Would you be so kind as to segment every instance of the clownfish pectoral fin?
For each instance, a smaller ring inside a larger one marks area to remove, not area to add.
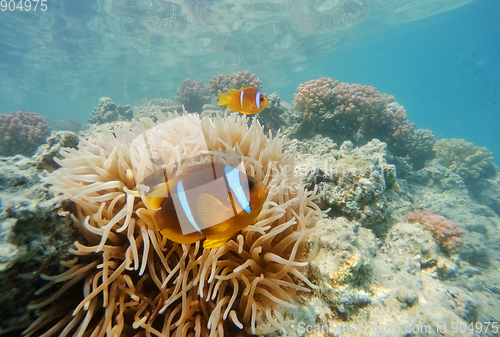
[[[214,235],[212,236],[208,236],[204,242],[203,244],[203,248],[206,249],[210,249],[217,248],[221,246],[227,242],[231,237],[232,236],[226,236],[222,237],[218,235]]]
[[[229,98],[229,97],[221,93],[218,94],[219,98],[219,102],[218,100],[217,105],[227,105]]]
[[[201,194],[197,200],[197,207],[196,211],[204,226],[204,228],[209,228],[222,223],[226,221],[235,215],[233,211],[227,207],[219,200],[214,196],[210,194]]]

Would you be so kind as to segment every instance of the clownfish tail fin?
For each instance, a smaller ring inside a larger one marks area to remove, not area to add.
[[[219,98],[219,102],[218,100],[217,105],[227,105],[227,101],[229,97],[221,93],[218,94]]]

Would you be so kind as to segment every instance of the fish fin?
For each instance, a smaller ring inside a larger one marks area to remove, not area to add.
[[[163,236],[171,241],[181,244],[191,244],[195,242],[199,241],[205,237],[205,235],[197,232],[186,234],[179,232],[168,226],[161,228],[158,227],[156,222],[154,221],[154,217],[157,210],[152,210],[142,209],[137,211],[138,217],[143,220],[151,227],[155,229]]]
[[[170,240],[177,243],[182,244],[191,244],[196,242],[199,241],[205,237],[205,235],[197,232],[196,231],[192,233],[188,234],[177,233],[177,232],[169,228],[164,228],[159,231],[161,235]]]
[[[221,93],[218,94],[219,98],[219,102],[218,100],[217,105],[227,105],[229,98],[229,97]]]
[[[231,90],[230,90],[226,93],[227,97],[231,97],[237,94],[242,90],[244,89],[233,89]]]
[[[140,209],[137,212],[137,216],[138,214],[139,218],[146,222],[149,226],[156,229],[157,230],[159,230],[156,226],[154,219],[154,213],[158,212],[156,210]]]
[[[234,216],[234,212],[223,204],[223,203],[214,196],[210,194],[201,194],[197,200],[197,214],[204,225],[204,228],[209,228],[224,222],[230,218]]]
[[[222,237],[213,235],[214,236],[208,236],[206,240],[204,241],[203,246],[204,249],[210,249],[217,248],[221,246],[227,242],[232,236],[226,236]]]
[[[156,210],[160,208],[164,199],[165,198],[169,196],[169,188],[167,184],[165,183],[155,190],[142,198],[143,201],[147,208]]]
[[[241,89],[239,90],[241,90],[256,89],[254,87],[250,86],[246,86]]]

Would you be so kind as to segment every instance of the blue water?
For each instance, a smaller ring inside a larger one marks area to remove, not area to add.
[[[192,43],[176,36],[175,30],[185,27],[186,20],[176,4],[165,2],[150,2],[151,6],[160,6],[161,10],[145,7],[139,10],[133,2],[112,1],[108,9],[102,1],[53,1],[45,13],[0,13],[0,114],[20,109],[40,113],[54,120],[76,117],[85,122],[100,97],[108,96],[120,104],[139,104],[141,99],[162,97],[174,99],[176,90],[184,77],[199,78],[206,82],[217,74],[245,70],[255,72],[264,82],[264,91],[278,91],[284,101],[291,102],[299,84],[312,79],[325,76],[341,81],[375,86],[382,92],[392,94],[406,108],[409,120],[416,123],[418,128],[429,128],[440,138],[461,138],[489,148],[500,164],[500,139],[497,130],[500,125],[500,68],[498,59],[500,52],[500,0],[477,0],[465,6],[407,23],[383,25],[384,18],[373,14],[360,24],[335,35],[321,34],[303,39],[282,52],[285,56],[276,58],[280,51],[272,50],[277,43],[286,45],[287,29],[297,41],[297,27],[289,29],[300,17],[300,13],[282,26],[266,26],[266,20],[260,19],[257,32],[236,30],[217,53],[215,40],[211,42],[211,54],[203,57],[203,40],[212,38],[202,32],[197,35],[200,42]],[[198,20],[196,27],[203,28],[209,19],[195,11],[217,5],[211,0],[192,0],[191,19]],[[294,10],[286,5],[272,7],[255,2],[252,9],[269,11]],[[239,18],[228,15],[215,18],[229,23],[227,27],[237,27]],[[168,39],[161,32],[169,29],[173,31]],[[165,20],[169,25],[154,27]],[[276,41],[268,36],[276,33]],[[175,57],[165,52],[173,50]]]

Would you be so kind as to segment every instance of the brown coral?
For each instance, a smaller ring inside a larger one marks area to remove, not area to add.
[[[299,85],[298,89],[299,93],[294,94],[293,107],[300,112],[303,118],[309,120],[315,120],[319,122],[324,115],[328,112],[334,110],[336,105],[332,99],[333,90],[339,83],[338,81],[334,81],[329,78],[324,77],[319,79],[309,81]]]
[[[75,202],[78,211],[72,217],[87,238],[88,244],[75,243],[75,259],[62,263],[66,270],[60,275],[45,277],[51,282],[40,293],[55,284],[62,284],[62,289],[49,298],[32,304],[31,309],[41,309],[65,296],[65,300],[45,311],[26,333],[36,335],[50,327],[47,336],[78,330],[81,334],[99,336],[107,334],[114,336],[142,334],[160,336],[235,336],[241,328],[248,334],[263,334],[278,330],[291,331],[290,322],[283,309],[294,306],[294,293],[315,287],[300,271],[307,263],[302,255],[308,235],[315,230],[316,219],[323,215],[313,201],[317,197],[303,188],[301,179],[293,174],[294,150],[282,151],[283,139],[265,136],[261,125],[254,119],[249,127],[247,118],[234,114],[226,118],[202,119],[201,124],[209,151],[216,151],[221,160],[228,162],[226,150],[238,151],[243,157],[247,173],[264,182],[269,190],[269,195],[255,225],[251,225],[218,249],[204,250],[199,242],[189,245],[175,244],[165,239],[138,216],[138,211],[144,207],[138,191],[132,164],[141,153],[131,152],[130,143],[141,133],[141,129],[115,128],[113,132],[105,132],[92,142],[82,140],[78,149],[67,149],[60,151],[64,159],[57,161],[62,166],[48,178],[54,191]],[[163,132],[151,140],[163,145],[163,150],[151,154],[159,159],[170,151],[191,156],[201,148],[190,136],[190,128],[169,128],[170,132]],[[142,122],[148,129],[156,125],[145,118]],[[196,121],[196,115],[187,116]]]
[[[248,71],[242,71],[227,75],[219,75],[214,77],[210,82],[210,93],[216,95],[220,93],[224,94],[233,89],[240,89],[246,86],[251,86],[259,90],[262,85],[262,81],[253,74]],[[216,96],[216,101],[218,100]]]
[[[405,214],[405,221],[412,223],[419,222],[427,230],[431,232],[441,248],[448,252],[458,252],[464,242],[462,238],[462,230],[453,222],[438,214],[425,210],[416,209]]]
[[[179,102],[184,105],[184,108],[189,112],[196,112],[201,113],[204,104],[209,103],[210,99],[210,95],[209,88],[200,80],[194,80],[187,78],[181,82],[180,86],[177,91],[177,95],[176,97]]]
[[[415,123],[409,123],[407,117],[405,109],[395,101],[392,96],[381,94],[375,87],[356,84],[339,83],[328,78],[322,78],[301,84],[298,88],[299,93],[295,94],[293,104],[305,120],[312,123],[316,131],[326,134],[339,144],[350,139],[355,145],[363,145],[375,138],[387,143],[392,153],[399,155],[405,153],[415,127]]]
[[[37,113],[27,112],[15,111],[5,115],[0,115],[0,155],[5,156],[10,156],[18,154],[29,156],[31,156],[38,146],[44,142],[49,132],[47,123],[43,117]]]

